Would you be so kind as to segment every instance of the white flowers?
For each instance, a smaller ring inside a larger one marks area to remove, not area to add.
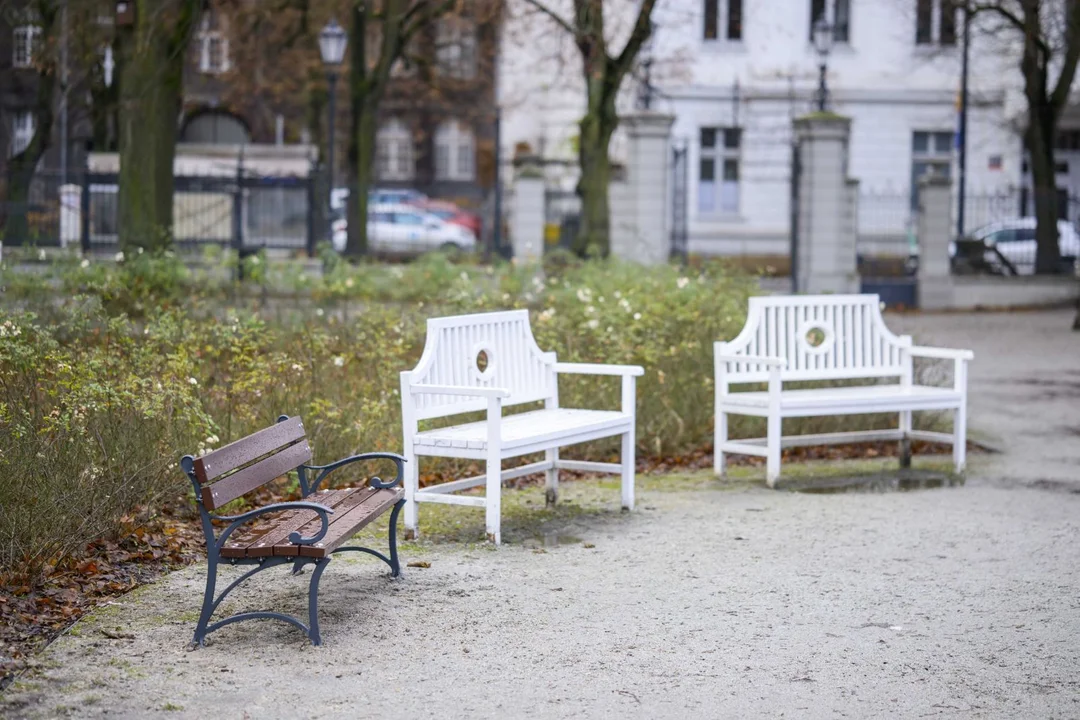
[[[21,333],[21,329],[13,323],[9,321],[5,321],[0,327],[0,337],[18,337]]]
[[[469,278],[468,273],[464,271],[462,271],[459,276],[462,281],[467,282],[468,282]]]
[[[137,254],[142,255],[144,252],[144,248],[140,246],[137,249]]]
[[[345,358],[342,356],[336,356],[333,360],[333,364],[337,367],[342,367],[345,363]]]
[[[316,316],[320,317],[324,316],[325,312],[323,308],[316,308],[315,312]]]
[[[591,291],[587,288],[579,288],[576,293],[578,300],[583,303],[588,303],[592,301],[592,295]]]
[[[684,289],[690,282],[689,277],[680,277],[677,281],[677,285],[678,289]]]
[[[39,252],[38,257],[39,261],[45,261],[46,259],[46,254],[43,248]]]
[[[80,267],[85,269],[89,267],[90,263],[89,259],[83,259],[81,263],[80,262]]]
[[[251,265],[256,265],[260,264],[261,261],[259,256],[257,255],[254,255],[250,256],[249,261]]]
[[[194,386],[198,386],[198,381],[193,377],[189,377],[188,381],[190,385]]]
[[[125,257],[124,253],[125,252],[121,251],[115,254],[114,258],[115,262],[120,263],[124,261]]]
[[[590,305],[591,306],[586,307],[586,311],[585,309],[586,314],[592,314],[596,312],[595,307]]]
[[[555,314],[555,308],[548,308],[543,311],[539,314],[538,319],[544,322],[550,321]]]
[[[348,288],[352,288],[354,285],[354,278],[350,277],[346,279],[345,283],[345,287]]]
[[[629,302],[626,298],[620,298],[619,302],[619,306],[627,312],[631,312],[632,308]]]
[[[595,329],[599,327],[599,321],[596,319],[592,319],[588,321],[587,326],[591,329]]]
[[[636,321],[641,319],[641,313],[637,312],[639,313],[634,313],[633,318]]]
[[[212,434],[206,438],[205,442],[208,446],[216,444],[220,442],[220,438],[216,434]]]
[[[293,371],[300,372],[304,369],[303,368],[300,364],[294,363],[290,366]]]

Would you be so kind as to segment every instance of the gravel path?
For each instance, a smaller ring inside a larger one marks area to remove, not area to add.
[[[1055,313],[1022,315],[1032,338],[1046,339],[1045,353],[993,324],[1003,316],[949,316],[898,319],[920,325],[920,341],[975,347],[972,425],[1001,438],[1006,454],[981,460],[964,488],[892,494],[810,495],[728,488],[708,479],[688,491],[642,490],[639,513],[587,515],[572,531],[581,541],[540,551],[520,544],[500,548],[448,546],[411,550],[406,559],[431,562],[394,582],[368,560],[336,559],[322,583],[323,648],[310,648],[295,630],[278,623],[248,623],[224,629],[208,649],[185,652],[201,591],[203,566],[187,568],[96,613],[44,653],[41,669],[9,694],[0,717],[187,717],[510,718],[989,717],[1080,718],[1080,498],[1069,483],[1077,483],[1076,448],[1037,444],[1038,436],[1067,440],[1066,428],[1080,427],[1080,403],[1046,393],[1017,408],[1019,378],[1056,381],[1054,371],[1077,357],[1074,345],[1049,332]],[[257,577],[236,603],[301,611],[306,578],[283,578],[284,572]],[[583,493],[583,483],[566,485],[567,496]]]

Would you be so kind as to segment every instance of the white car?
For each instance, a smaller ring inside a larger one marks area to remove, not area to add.
[[[1018,274],[1027,275],[1034,274],[1037,244],[1036,239],[1036,219],[1032,217],[1026,217],[993,222],[970,233],[970,239],[981,240],[989,250],[996,249],[997,252],[986,252],[984,259],[992,267],[1004,266],[997,253],[1009,262]],[[1074,266],[1080,256],[1080,236],[1072,223],[1059,219],[1058,226],[1060,254],[1064,263]],[[950,243],[949,247],[950,259],[956,259],[956,243]]]
[[[476,249],[477,239],[473,232],[467,228],[448,222],[413,206],[402,204],[375,204],[369,206],[367,224],[368,247],[371,251],[394,254],[417,254],[433,250],[455,250],[470,252]],[[347,219],[339,218],[333,222],[333,247],[340,252],[345,249],[347,238]]]

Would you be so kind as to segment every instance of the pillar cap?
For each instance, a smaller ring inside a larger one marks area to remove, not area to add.
[[[629,132],[639,135],[651,135],[664,136],[668,135],[675,120],[674,115],[652,111],[634,111],[620,116],[620,123],[624,125]]]
[[[818,137],[831,138],[835,137],[848,136],[850,132],[851,118],[830,112],[816,112],[794,119],[794,126],[796,134],[799,138]]]

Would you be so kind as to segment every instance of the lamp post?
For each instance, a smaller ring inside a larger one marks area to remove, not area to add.
[[[833,26],[822,17],[817,20],[813,27],[813,43],[819,59],[819,84],[817,92],[817,111],[822,112],[827,111],[828,99],[828,90],[826,82],[827,66],[827,60],[832,48],[834,39]]]
[[[332,201],[334,186],[334,164],[336,92],[337,71],[343,60],[348,40],[345,30],[337,23],[336,19],[331,19],[319,34],[319,47],[322,60],[327,69],[329,97],[328,102],[328,140],[327,144],[328,166],[328,215],[329,241],[333,243]]]

